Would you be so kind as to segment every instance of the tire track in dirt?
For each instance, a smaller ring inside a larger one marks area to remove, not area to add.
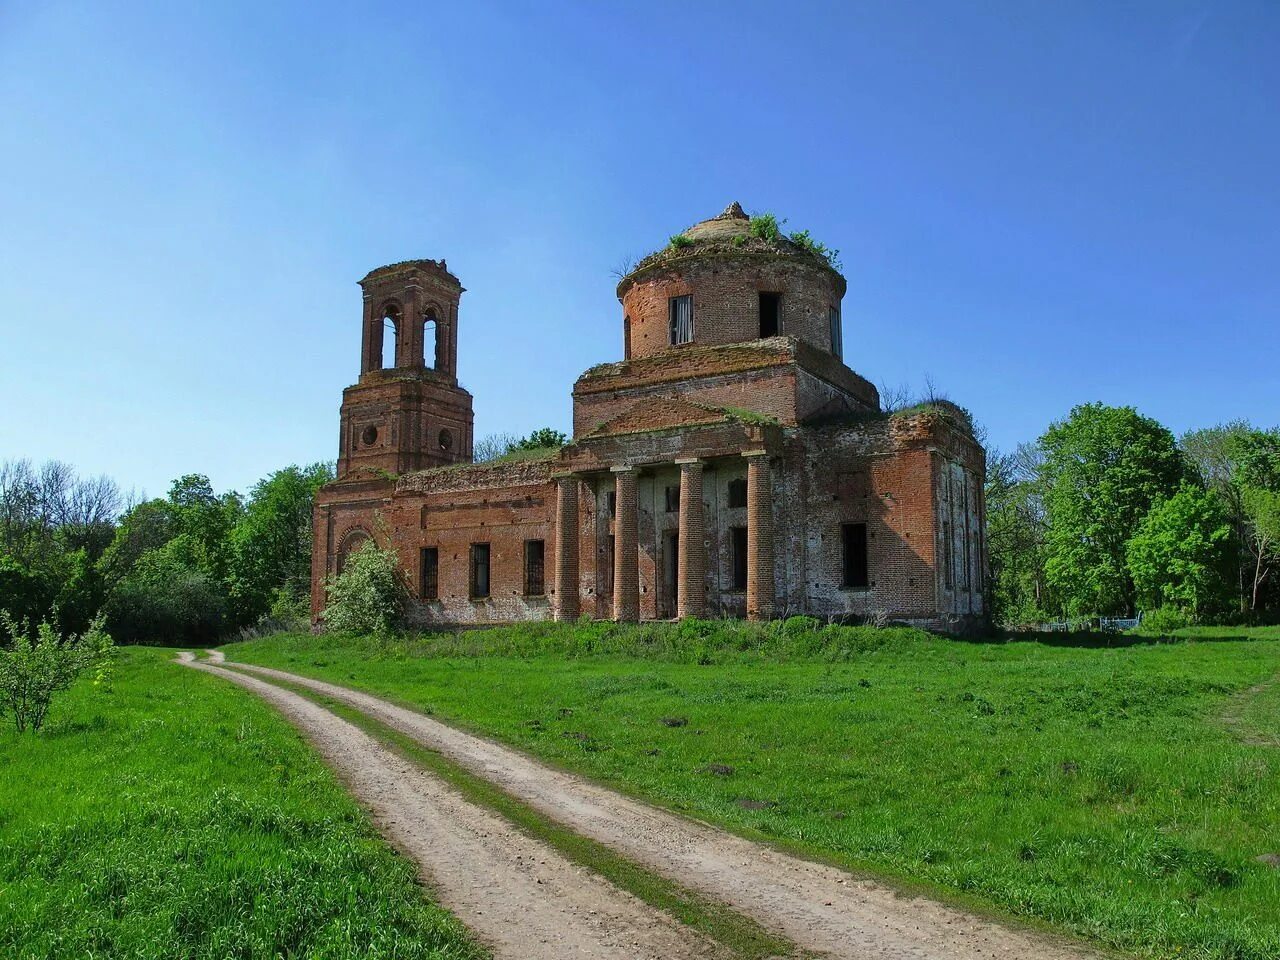
[[[228,666],[303,687],[339,701],[394,729],[488,781],[545,816],[612,849],[653,872],[725,904],[805,949],[848,960],[895,958],[917,960],[1080,960],[1100,955],[1056,937],[1010,926],[960,911],[924,897],[907,895],[827,865],[811,862],[725,831],[648,805],[571,774],[548,767],[515,750],[456,729],[427,716],[355,690],[279,670],[231,662]]]
[[[726,956],[719,946],[523,833],[500,817],[463,799],[453,788],[395,754],[354,725],[304,697],[253,677],[215,665],[223,660],[217,652],[206,663],[185,652],[178,656],[182,664],[219,676],[252,691],[282,713],[306,737],[371,815],[381,833],[419,865],[444,904],[502,960],[561,960],[565,958],[609,958],[714,960]]]

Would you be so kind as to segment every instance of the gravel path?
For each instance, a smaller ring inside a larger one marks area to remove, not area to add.
[[[515,750],[450,727],[424,715],[355,690],[265,667],[233,664],[239,670],[293,683],[336,699],[397,730],[492,783],[552,819],[607,846],[636,863],[732,907],[808,950],[847,960],[907,958],[914,960],[1077,960],[1098,955],[1064,941],[971,915],[923,897],[905,895],[832,867],[807,861],[711,826],[645,804],[568,773],[548,767]]]
[[[394,754],[354,725],[298,695],[258,679],[213,665],[222,662],[220,653],[210,657],[212,663],[198,662],[191,653],[182,653],[180,662],[247,687],[277,709],[305,735],[373,817],[380,831],[422,868],[441,900],[501,960],[561,960],[565,958],[634,958],[640,960],[723,957],[721,949],[695,932],[522,833],[496,815],[463,799],[451,787]]]

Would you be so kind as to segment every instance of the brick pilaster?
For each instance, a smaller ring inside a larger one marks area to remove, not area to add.
[[[633,467],[614,467],[616,498],[616,508],[614,522],[614,579],[613,594],[614,620],[621,622],[639,622],[638,534],[638,514],[636,472]]]
[[[557,477],[557,490],[554,618],[558,621],[571,621],[577,619],[580,609],[578,522],[578,478],[572,475]]]
[[[752,620],[771,619],[775,612],[775,599],[772,480],[770,463],[763,451],[746,453],[748,462],[747,495],[747,617]]]
[[[677,615],[680,619],[706,616],[706,557],[704,511],[702,494],[703,478],[703,463],[696,460],[676,460],[681,468],[680,495],[678,575],[679,581]]]

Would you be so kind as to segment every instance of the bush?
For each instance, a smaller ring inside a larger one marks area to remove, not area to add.
[[[780,223],[774,214],[766,212],[750,218],[748,228],[750,235],[756,238],[772,242],[778,241],[780,237]],[[785,219],[781,223],[786,223]]]
[[[1179,608],[1166,605],[1144,613],[1140,627],[1140,632],[1167,635],[1191,625],[1191,618]]]
[[[40,621],[33,641],[28,623],[20,623],[0,610],[0,625],[8,635],[9,649],[0,649],[0,709],[12,713],[18,732],[37,731],[42,727],[54,694],[69,688],[82,673],[94,668],[96,684],[108,681],[113,643],[104,629],[101,617],[94,619],[83,635],[70,634],[63,639],[48,621]]]
[[[398,558],[395,551],[379,549],[374,542],[369,541],[349,556],[342,573],[326,582],[328,604],[322,615],[325,624],[331,629],[344,632],[373,634],[378,637],[387,637],[401,622],[406,594],[398,567]]]

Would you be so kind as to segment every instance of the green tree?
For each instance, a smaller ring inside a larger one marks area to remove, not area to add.
[[[1066,420],[1053,424],[1039,442],[1045,457],[1041,473],[1047,523],[1045,568],[1047,578],[1070,614],[1133,611],[1136,597],[1127,562],[1127,545],[1153,505],[1174,495],[1188,472],[1171,432],[1155,421],[1140,415],[1132,407],[1112,407],[1096,403],[1075,407]]]
[[[1263,588],[1280,559],[1280,531],[1276,526],[1280,497],[1280,427],[1268,431],[1254,430],[1234,438],[1231,449],[1234,460],[1233,482],[1239,488],[1245,520],[1245,545],[1251,559],[1250,609],[1257,611],[1262,606]]]
[[[515,449],[528,450],[564,446],[568,439],[564,432],[545,427],[533,431],[525,438],[515,444]]]
[[[991,580],[990,591],[992,618],[998,623],[1014,625],[1043,620],[1050,603],[1044,568],[1046,527],[1039,474],[1040,458],[1038,448],[1023,443],[1013,454],[990,451],[987,457],[986,498],[987,538]]]
[[[1240,485],[1236,481],[1236,442],[1253,430],[1248,421],[1236,420],[1184,433],[1179,440],[1179,447],[1204,486],[1219,497],[1227,511],[1233,532],[1234,568],[1233,581],[1240,610],[1248,609],[1254,562],[1248,548],[1248,521],[1245,513]]]
[[[105,604],[107,621],[113,635],[125,642],[197,645],[216,642],[227,627],[227,598],[225,585],[200,568],[194,559],[200,548],[184,535],[173,539],[163,546],[143,554],[126,577],[116,584]]]
[[[1230,605],[1232,568],[1235,550],[1228,511],[1217,494],[1186,483],[1175,495],[1152,508],[1128,544],[1127,556],[1139,603],[1146,609],[1172,605],[1196,620],[1221,611]]]
[[[230,592],[237,621],[244,623],[251,622],[266,614],[273,605],[294,601],[295,606],[310,591],[312,540],[312,517],[315,494],[320,486],[334,478],[332,469],[328,463],[316,463],[303,468],[293,465],[272,473],[253,487],[242,514],[231,532]]]

